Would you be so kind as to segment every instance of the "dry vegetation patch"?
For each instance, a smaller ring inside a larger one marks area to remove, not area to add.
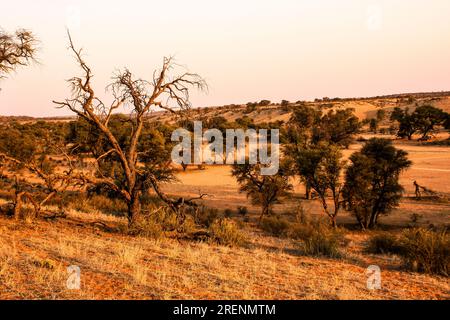
[[[349,252],[356,246],[349,246],[346,258],[334,259],[307,257],[297,250],[292,240],[269,237],[250,230],[246,231],[250,244],[246,247],[231,247],[199,242],[173,240],[169,239],[157,240],[144,237],[132,237],[117,233],[111,233],[91,224],[73,224],[73,220],[83,222],[83,214],[74,211],[67,218],[48,222],[37,220],[30,226],[12,219],[1,217],[0,248],[0,298],[99,299],[133,298],[154,299],[328,299],[372,299],[395,298],[415,299],[448,298],[449,285],[440,277],[406,273],[393,266],[383,268],[383,289],[379,291],[370,291],[366,289],[365,269],[369,263],[381,263],[377,260],[363,261],[360,250]],[[66,270],[68,265],[78,265],[81,269],[81,290],[69,290],[65,287],[68,274]],[[116,218],[113,222],[109,216],[98,214],[97,218],[112,224],[126,223],[125,218]],[[359,244],[361,240],[350,235]]]

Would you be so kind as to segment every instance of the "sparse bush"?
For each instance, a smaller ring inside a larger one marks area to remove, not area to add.
[[[258,104],[258,106],[269,106],[271,103],[271,101],[267,100],[261,100]]]
[[[101,211],[106,214],[117,215],[121,216],[125,214],[127,210],[127,206],[126,206],[125,202],[122,201],[118,199],[111,199],[107,197],[100,195],[95,195],[89,198],[88,197],[88,202],[91,206],[100,211]]]
[[[289,105],[291,103],[287,100],[282,100],[280,104],[282,107],[285,107]]]
[[[210,239],[212,242],[227,246],[238,246],[244,244],[245,240],[244,236],[238,228],[234,221],[225,218],[223,219],[219,219],[213,222],[209,228],[210,234]]]
[[[243,216],[247,216],[248,214],[248,208],[245,206],[240,206],[236,209],[238,210],[238,214]]]
[[[385,135],[389,134],[389,129],[387,128],[380,128],[379,131],[380,134]]]
[[[224,215],[226,218],[230,218],[233,214],[233,210],[232,210],[228,208],[227,207],[224,211]]]
[[[6,204],[0,205],[0,214],[8,216],[13,216],[14,214],[14,205],[12,203],[8,203]]]
[[[277,216],[270,216],[268,217],[264,217],[261,222],[261,228],[268,233],[278,237],[287,235],[290,225],[289,221],[281,217]]]
[[[265,217],[261,223],[261,228],[265,231],[275,236],[283,237],[287,237],[295,240],[299,240],[299,244],[300,248],[305,255],[318,256],[324,256],[334,258],[340,257],[341,255],[339,248],[346,245],[347,241],[342,231],[333,227],[323,219],[312,219],[301,213],[296,222],[291,222],[284,218],[275,216]]]
[[[377,119],[373,118],[371,118],[369,123],[370,131],[374,133],[377,133],[378,128],[378,124]]]
[[[128,230],[128,234],[136,236],[142,236],[157,239],[161,238],[163,234],[163,228],[161,224],[155,219],[151,217],[146,217],[142,215],[135,219],[133,224],[129,226]]]
[[[18,218],[25,222],[27,224],[32,224],[36,217],[35,212],[35,210],[31,204],[26,203],[22,205],[18,216],[16,217]],[[12,206],[11,208],[14,210],[14,209]],[[8,213],[7,213],[8,215],[10,214]]]
[[[246,108],[243,113],[246,114],[247,114],[251,113],[255,111],[257,106],[257,103],[249,103],[251,102],[247,103]]]
[[[416,224],[424,217],[420,214],[416,213],[412,213],[410,216],[410,220],[412,224]]]
[[[54,269],[56,264],[53,260],[48,259],[44,259],[40,260],[40,259],[38,260],[34,260],[33,263],[36,267],[52,270]]]
[[[212,223],[216,220],[220,218],[221,218],[221,216],[218,209],[206,207],[207,206],[201,206],[198,210],[195,217],[195,222],[200,225],[207,227],[211,226]]]
[[[261,206],[261,213],[259,219],[259,223],[263,217],[270,215],[273,205],[280,202],[289,195],[289,192],[293,187],[289,180],[290,172],[287,161],[285,161],[280,164],[279,171],[272,175],[264,175],[263,170],[268,170],[268,165],[262,164],[252,164],[248,163],[242,164],[237,164],[233,165],[232,175],[235,177],[240,187],[239,191],[247,194],[247,197],[251,199],[252,204]]]
[[[289,231],[289,235],[291,238],[300,240],[300,247],[305,255],[318,256],[324,256],[333,258],[337,258],[341,256],[340,247],[348,244],[342,231],[332,227],[327,223],[320,219],[316,220],[311,220],[306,223],[296,223],[292,225]]]
[[[407,268],[413,271],[449,276],[450,264],[450,236],[444,231],[438,232],[420,228],[407,230],[403,233],[399,242],[399,253],[403,260]]]
[[[308,239],[313,234],[312,229],[310,225],[305,223],[295,223],[290,226],[289,230],[288,237],[295,240],[301,240]]]
[[[84,213],[89,213],[93,211],[99,211],[105,214],[113,215],[118,216],[122,216],[126,214],[127,208],[126,203],[119,199],[113,199],[106,196],[96,194],[89,196],[82,194],[73,194],[65,197],[67,199],[63,199],[60,197],[56,197],[48,204],[60,205],[58,204],[67,203],[68,208]]]
[[[383,233],[374,236],[370,239],[366,248],[366,252],[374,254],[379,254],[398,253],[399,248],[398,247],[398,241],[395,236],[388,233]]]
[[[180,227],[175,213],[166,207],[153,207],[148,206],[146,211],[151,213],[145,214],[141,214],[128,229],[128,233],[131,235],[138,235],[157,239],[162,237],[164,232],[173,231],[177,230],[183,233],[187,233],[191,232],[195,225],[192,217],[188,217]]]
[[[159,197],[157,195],[149,193],[150,192],[145,192],[140,196],[140,200],[141,204],[143,207],[149,205],[160,205],[163,203]]]
[[[172,216],[173,222],[169,229],[168,225],[163,225],[166,231],[171,231],[176,229],[174,228],[178,228],[178,232],[179,232],[186,235],[195,233],[197,231],[198,227],[195,222],[193,217],[191,216],[187,216],[185,220],[181,226],[178,226],[175,213]]]
[[[333,258],[337,258],[341,256],[339,248],[339,237],[333,233],[328,233],[314,232],[308,239],[304,240],[302,246],[303,250],[306,255],[319,256],[324,256]]]

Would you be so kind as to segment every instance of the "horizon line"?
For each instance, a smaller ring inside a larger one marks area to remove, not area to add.
[[[320,98],[314,98],[314,100],[305,100],[289,101],[290,103],[294,103],[302,101],[307,103],[334,102],[341,100],[363,100],[382,99],[386,99],[400,97],[412,96],[416,96],[420,95],[424,98],[438,94],[444,97],[446,96],[450,96],[450,90],[441,90],[441,91],[409,92],[397,93],[393,93],[373,96],[359,97],[355,96],[343,97],[329,97],[325,96]],[[67,118],[76,117],[76,115],[72,113],[73,114],[54,116],[49,115],[47,116],[35,116],[20,114],[22,115],[4,115],[0,114],[0,117],[5,118],[20,118],[20,117],[36,119],[63,119]],[[213,106],[204,106],[192,107],[192,109],[217,108],[234,105],[237,106],[243,106],[251,102],[237,104],[233,103]],[[277,102],[271,101],[270,105],[279,105],[281,101]],[[159,112],[163,113],[168,112],[164,110],[152,111],[155,112]],[[260,99],[262,100],[252,102],[259,102],[265,99]],[[127,114],[125,113],[115,113],[118,114]]]

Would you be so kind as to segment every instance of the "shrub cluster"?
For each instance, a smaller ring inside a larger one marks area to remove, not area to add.
[[[314,256],[324,256],[332,258],[337,258],[342,256],[340,249],[348,244],[344,234],[341,230],[333,228],[329,225],[328,221],[319,220],[313,220],[302,224],[300,223],[296,224],[291,231],[291,237],[300,240],[300,247],[304,254]]]
[[[289,221],[285,219],[278,216],[266,216],[268,217],[263,217],[260,224],[261,229],[270,234],[275,236],[282,237],[288,236],[291,227]]]
[[[302,219],[296,222],[291,222],[284,218],[277,216],[270,216],[262,219],[260,227],[266,232],[279,237],[287,237],[298,241],[298,244],[303,254],[314,256],[323,256],[336,258],[341,256],[340,248],[348,244],[342,231],[331,227],[328,222],[321,219],[313,219],[302,216]]]
[[[169,232],[178,230],[179,232],[187,234],[195,231],[195,224],[192,217],[188,216],[182,225],[180,226],[177,220],[177,216],[173,211],[166,207],[148,206],[146,208],[146,214],[142,214],[136,218],[136,220],[129,227],[127,231],[132,235],[138,235],[158,239],[164,235],[164,232]]]
[[[415,228],[406,230],[398,237],[385,233],[377,235],[371,238],[366,249],[371,253],[382,254],[391,253],[399,255],[403,261],[404,266],[411,271],[448,276],[450,268],[450,237],[446,231],[435,231],[430,229],[418,228]]]
[[[439,232],[420,228],[406,230],[402,235],[399,242],[399,252],[407,268],[413,271],[449,276],[450,264],[450,236],[444,231]]]
[[[374,236],[369,239],[366,249],[367,253],[378,254],[395,254],[399,252],[398,242],[397,238],[393,235],[389,233],[382,233]]]
[[[239,246],[245,244],[245,239],[242,233],[234,221],[230,219],[226,218],[216,219],[209,227],[210,239],[211,241],[218,244],[228,246]]]

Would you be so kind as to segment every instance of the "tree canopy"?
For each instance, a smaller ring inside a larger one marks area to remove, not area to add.
[[[27,65],[36,59],[37,40],[34,34],[30,31],[24,29],[20,29],[11,34],[0,30],[0,79],[5,77],[8,74],[16,70],[17,67]]]
[[[396,148],[392,144],[390,140],[378,138],[371,138],[363,147],[360,151],[355,153],[350,156],[350,164],[346,171],[343,195],[347,207],[354,215],[362,228],[372,228],[377,224],[379,216],[390,213],[392,209],[397,206],[402,195],[403,189],[399,182],[400,173],[411,165],[411,161],[407,157],[407,152]]]

